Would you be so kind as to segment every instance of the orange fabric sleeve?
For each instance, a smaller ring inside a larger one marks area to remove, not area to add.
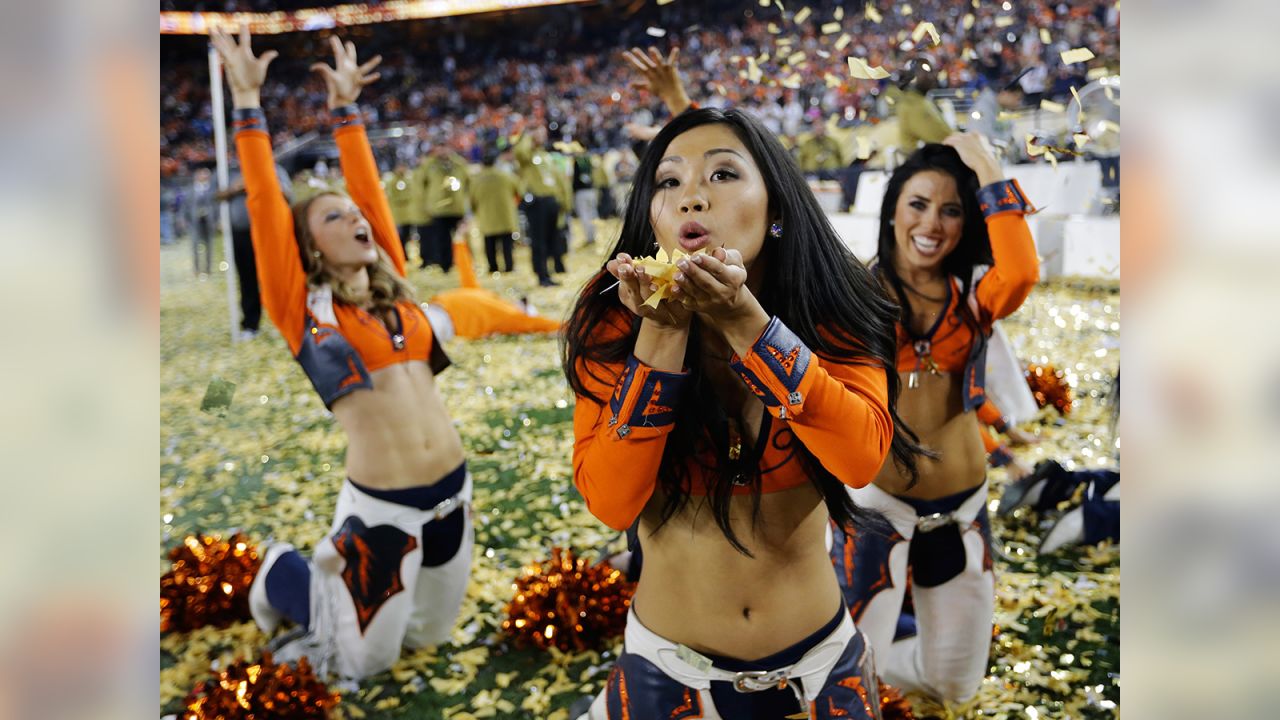
[[[574,415],[575,442],[573,456],[574,483],[582,494],[591,513],[611,528],[622,531],[630,527],[653,493],[667,438],[674,426],[674,406],[678,402],[687,373],[666,373],[646,366],[633,357],[620,365],[580,361],[575,371],[592,392],[610,400],[602,405],[590,397],[579,395],[576,399]],[[614,319],[601,334],[617,337],[627,332],[624,319]]]
[[[280,187],[268,132],[259,110],[257,115],[238,110],[235,114],[237,131],[235,139],[247,196],[246,200],[262,303],[267,315],[277,327],[295,355],[300,350],[306,315],[306,281],[295,237],[291,212]]]
[[[1006,423],[1000,410],[988,396],[984,403],[977,410],[977,414],[980,421],[998,431],[1003,432],[1006,427]]]
[[[1012,313],[1023,303],[1039,279],[1039,268],[1036,248],[1022,209],[1017,207],[1011,209],[992,207],[987,210],[986,220],[994,262],[992,267],[980,280],[975,291],[978,304],[984,315],[983,321],[988,324]],[[1015,181],[1003,181],[983,188],[979,195],[981,200],[984,193],[992,194],[996,188],[1006,189],[1010,197],[1021,199],[1021,191]]]
[[[989,453],[1000,447],[1000,443],[993,437],[987,427],[979,426],[979,430],[982,440],[985,452]]]
[[[339,150],[341,167],[349,194],[371,225],[376,241],[390,257],[395,268],[403,278],[406,274],[406,261],[393,216],[385,194],[364,126],[354,106],[334,110],[335,121],[342,124],[334,130],[334,138]]]
[[[844,364],[821,360],[775,316],[770,322],[745,359],[733,355],[731,366],[773,415],[788,421],[795,434],[826,468],[844,484],[858,489],[871,482],[882,466],[889,451],[894,432],[892,420],[888,410],[888,385],[886,369],[862,364]],[[859,439],[851,445],[850,438]]]

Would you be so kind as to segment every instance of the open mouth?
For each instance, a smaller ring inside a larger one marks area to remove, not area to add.
[[[685,251],[692,252],[707,245],[710,238],[710,234],[708,230],[697,222],[689,222],[682,225],[679,232],[679,243]]]
[[[371,244],[371,237],[368,229],[362,228],[356,231],[355,238],[357,241],[363,244]]]
[[[942,245],[941,240],[921,235],[912,236],[913,245],[920,254],[927,256],[931,256],[937,253]]]

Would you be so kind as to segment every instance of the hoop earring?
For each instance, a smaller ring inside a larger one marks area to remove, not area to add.
[[[768,231],[769,235],[775,238],[781,238],[783,233],[783,228],[782,224],[778,222],[773,222],[770,226]]]

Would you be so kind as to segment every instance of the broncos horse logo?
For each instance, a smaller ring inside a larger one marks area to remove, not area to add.
[[[380,608],[393,596],[404,589],[400,567],[405,555],[417,548],[417,539],[394,526],[384,524],[369,528],[359,517],[349,516],[332,538],[333,545],[346,561],[342,574],[353,601],[362,635]]]

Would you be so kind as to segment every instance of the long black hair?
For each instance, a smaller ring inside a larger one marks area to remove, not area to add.
[[[888,384],[889,411],[896,428],[890,451],[895,462],[915,480],[915,457],[922,452],[916,437],[896,415],[899,379],[895,369],[895,322],[898,311],[881,286],[836,234],[789,153],[760,122],[740,111],[704,108],[687,111],[669,122],[648,146],[637,169],[618,240],[607,257],[626,253],[636,258],[654,253],[656,242],[649,216],[657,166],[673,138],[693,128],[714,123],[727,125],[751,153],[768,191],[768,217],[782,225],[781,238],[767,235],[755,264],[767,268],[757,298],[768,314],[776,316],[823,360],[884,368]],[[703,330],[697,317],[692,318],[684,365],[691,370],[685,397],[676,408],[676,429],[669,434],[657,480],[666,498],[659,528],[691,500],[687,487],[689,460],[708,448],[706,437],[718,461],[709,470],[708,502],[718,526],[738,552],[751,555],[732,530],[729,511],[736,476],[750,483],[757,517],[762,483],[758,463],[744,464],[730,460],[726,412],[704,369],[701,342]],[[595,363],[622,364],[633,351],[641,320],[623,305],[616,292],[604,292],[614,279],[603,269],[583,289],[572,312],[562,343],[563,370],[576,393],[604,404],[609,398],[595,396],[579,373]],[[859,523],[879,526],[878,517],[855,506],[842,483],[792,434],[777,449],[793,452],[823,497],[833,519],[845,526]],[[620,317],[630,331],[606,340],[591,338],[602,323],[618,324]],[[743,447],[741,457],[758,457],[757,449]],[[611,378],[594,378],[608,384]]]
[[[976,330],[978,320],[973,317],[966,300],[971,290],[973,273],[976,266],[993,264],[989,235],[983,214],[979,208],[977,196],[980,184],[976,173],[964,163],[955,148],[940,144],[926,144],[911,155],[892,175],[886,187],[881,210],[876,273],[885,280],[896,296],[901,313],[900,320],[904,328],[911,329],[912,308],[902,280],[898,274],[894,262],[897,250],[892,222],[904,186],[910,178],[922,171],[938,171],[954,179],[962,207],[963,225],[960,242],[942,261],[943,273],[959,278],[961,286],[960,303],[961,316]]]

